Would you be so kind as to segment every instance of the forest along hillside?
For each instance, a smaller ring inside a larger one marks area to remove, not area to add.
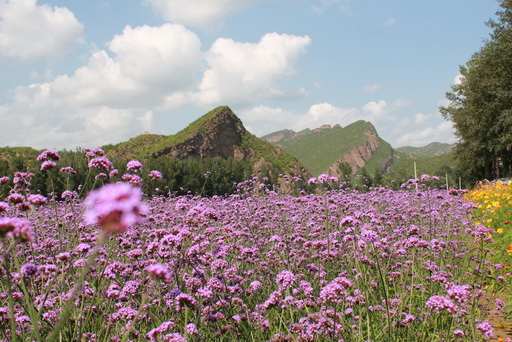
[[[345,127],[325,125],[313,130],[308,129],[298,132],[287,130],[277,132],[261,137],[266,141],[270,142],[295,156],[310,173],[317,176],[322,173],[326,173],[332,176],[339,177],[354,174],[362,168],[377,169],[382,173],[386,171],[393,161],[393,150],[389,143],[379,137],[375,128],[370,122],[360,120]]]

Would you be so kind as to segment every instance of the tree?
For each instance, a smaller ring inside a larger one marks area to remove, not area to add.
[[[501,8],[497,13],[497,21],[491,20],[486,24],[493,30],[490,36],[481,49],[472,56],[465,66],[460,66],[461,82],[452,86],[451,91],[445,95],[450,102],[447,107],[440,107],[440,111],[444,118],[453,121],[457,136],[459,140],[455,148],[455,154],[465,172],[464,176],[474,180],[485,178],[492,179],[512,175],[512,21],[512,0],[498,0]]]
[[[349,181],[353,172],[352,168],[348,162],[342,161],[338,166],[338,171],[340,176],[340,180],[343,181]]]

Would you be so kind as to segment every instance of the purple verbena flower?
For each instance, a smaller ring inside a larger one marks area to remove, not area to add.
[[[5,236],[12,238],[17,241],[22,242],[28,242],[32,241],[33,237],[32,227],[30,223],[24,219],[18,218],[0,218],[0,237]]]
[[[90,168],[101,168],[107,171],[112,170],[114,167],[112,162],[108,159],[104,157],[97,157],[92,159],[91,159],[88,164],[89,169]]]
[[[151,170],[148,175],[151,179],[158,180],[162,179],[163,177],[163,176],[161,172],[156,170]]]
[[[28,201],[32,204],[43,204],[47,202],[47,198],[45,196],[38,194],[32,194],[28,196]]]
[[[143,168],[143,166],[141,162],[136,160],[132,160],[128,162],[126,166],[127,168],[127,170],[134,172],[141,172]]]
[[[153,264],[146,267],[145,270],[151,275],[166,282],[170,282],[172,279],[172,274],[170,270],[163,265],[158,263],[157,264]]]
[[[287,270],[284,270],[278,274],[276,278],[276,282],[280,291],[282,291],[292,286],[296,279],[296,276],[291,272]]]
[[[84,218],[87,224],[95,225],[99,225],[106,231],[112,233],[120,233],[140,221],[140,215],[146,212],[146,206],[142,201],[142,192],[139,188],[133,187],[126,183],[113,183],[104,185],[102,188],[95,190],[90,193],[85,201],[86,210],[84,214]]]
[[[10,207],[8,203],[1,201],[0,202],[0,213],[3,212],[7,211],[9,208]]]
[[[60,171],[69,175],[77,174],[76,173],[76,172],[72,167],[68,166],[66,167],[62,167],[60,170]]]
[[[477,325],[476,328],[481,331],[484,336],[489,338],[492,337],[493,337],[493,333],[494,329],[488,320],[484,320],[484,321]]]
[[[31,263],[27,263],[22,266],[20,270],[21,275],[25,278],[29,278],[36,275],[38,272],[38,266],[35,265]]]
[[[452,314],[456,313],[458,308],[457,307],[451,300],[445,297],[436,295],[431,297],[430,297],[425,304],[426,307],[431,309],[436,313],[440,313],[443,309]]]
[[[60,156],[56,151],[52,150],[47,150],[43,152],[35,159],[38,161],[42,162],[51,160],[52,161],[58,161],[60,160]]]
[[[42,163],[40,169],[42,171],[50,170],[51,169],[57,165],[56,162],[55,162],[51,160],[47,160],[43,162]]]

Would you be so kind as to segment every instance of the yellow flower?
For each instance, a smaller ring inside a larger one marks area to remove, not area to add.
[[[508,246],[508,247],[505,251],[509,253],[510,254],[512,254],[512,244],[511,242]]]
[[[504,230],[502,229],[504,228],[499,228],[495,231],[499,234],[502,234]]]

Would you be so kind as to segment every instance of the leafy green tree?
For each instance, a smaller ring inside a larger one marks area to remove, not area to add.
[[[352,168],[349,163],[344,161],[345,162],[341,162],[338,166],[338,170],[340,175],[340,180],[343,181],[349,181],[353,172],[352,169]]]
[[[384,178],[382,172],[377,168],[375,168],[374,173],[372,178],[372,182],[373,186],[380,186],[384,185]]]
[[[455,149],[455,154],[461,165],[466,177],[474,181],[483,178],[491,179],[512,175],[512,169],[512,0],[499,0],[500,9],[497,13],[497,20],[490,20],[487,24],[492,30],[490,37],[481,49],[473,55],[466,65],[460,67],[460,83],[452,86],[451,91],[445,94],[450,102],[448,106],[439,108],[441,113],[446,119],[453,121],[457,136],[459,141]]]

